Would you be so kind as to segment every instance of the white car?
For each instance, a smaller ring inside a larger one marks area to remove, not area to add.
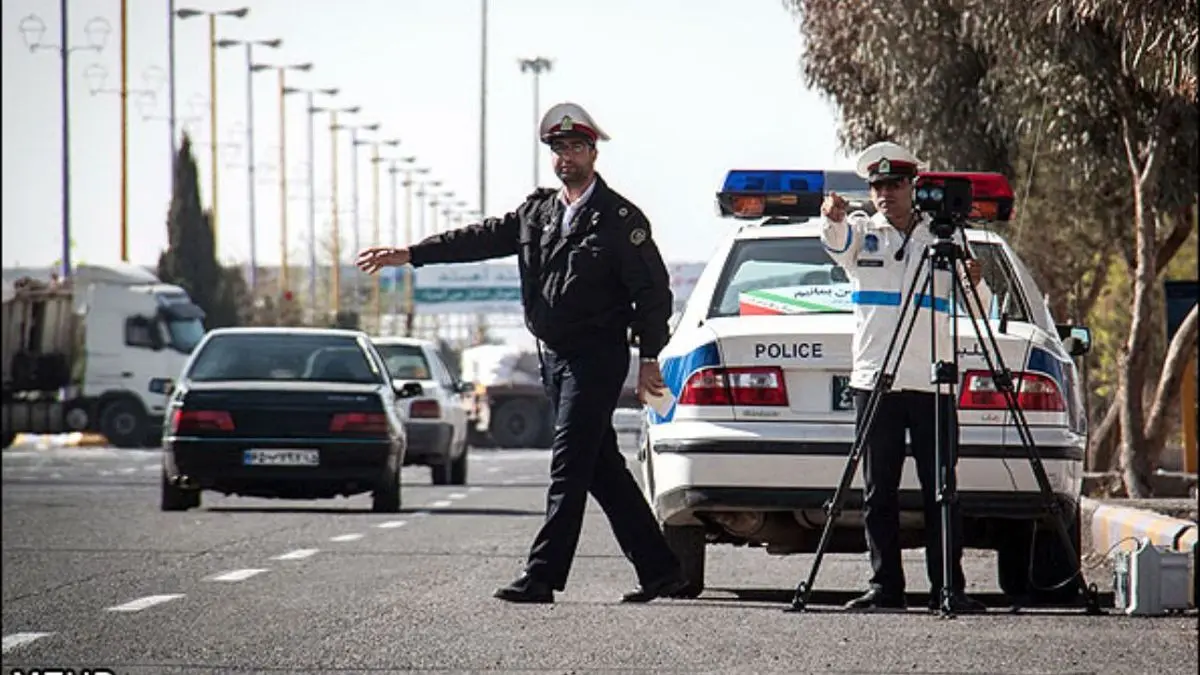
[[[430,466],[433,485],[462,485],[466,483],[469,448],[467,440],[467,416],[462,394],[470,389],[470,384],[457,381],[443,361],[432,341],[403,337],[373,337],[372,341],[397,385],[414,381],[422,387],[422,395],[401,400],[408,442],[404,464]]]
[[[638,454],[646,495],[692,583],[683,595],[697,595],[703,591],[706,545],[764,546],[769,554],[814,553],[826,516],[823,507],[842,478],[855,433],[853,398],[848,391],[854,320],[851,284],[820,242],[819,204],[826,190],[866,196],[866,183],[850,172],[793,172],[792,179],[804,178],[809,188],[771,189],[769,176],[761,176],[756,190],[745,191],[754,175],[784,172],[732,172],[719,198],[722,214],[754,219],[740,224],[707,264],[659,359],[665,381],[676,400],[664,416],[648,408]],[[966,547],[998,550],[999,586],[1010,595],[1057,602],[1075,596],[1076,584],[1045,591],[1073,574],[1079,555],[1068,556],[1049,520],[1035,476],[1001,396],[995,390],[969,317],[959,310],[959,458],[957,473]],[[1072,358],[1087,353],[1091,333],[1084,327],[1056,325],[1032,275],[1002,236],[969,226],[964,231],[994,296],[989,321],[1006,365],[1020,384],[1017,394],[1054,493],[1073,524],[1070,533],[1079,552],[1078,510],[1087,428],[1083,394]],[[860,463],[827,552],[865,552]],[[905,462],[900,494],[903,547],[923,547],[921,498],[913,461]],[[1011,212],[1011,189],[989,204],[979,174],[962,174],[975,179],[975,206],[1000,211],[1001,220]],[[909,345],[907,350],[927,354],[928,345]],[[797,581],[808,573],[807,565],[796,566]]]

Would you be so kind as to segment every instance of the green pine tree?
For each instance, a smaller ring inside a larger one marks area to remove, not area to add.
[[[200,199],[199,176],[190,138],[185,134],[174,164],[175,186],[167,221],[168,247],[160,256],[157,275],[164,281],[184,288],[195,303],[206,312],[205,324],[209,329],[242,324],[239,307],[246,292],[246,284],[240,269],[235,267],[223,268],[216,258],[210,213],[204,210]]]

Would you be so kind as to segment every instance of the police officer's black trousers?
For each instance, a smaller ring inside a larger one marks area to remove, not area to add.
[[[577,546],[589,491],[600,505],[625,556],[634,564],[640,583],[654,582],[678,570],[678,562],[669,547],[619,448],[611,419],[629,367],[629,349],[623,341],[615,340],[611,345],[591,346],[581,353],[563,354],[543,348],[543,380],[556,417],[545,522],[535,538],[525,572],[559,591],[564,589]]]
[[[951,437],[957,438],[957,422],[951,395],[912,391],[893,391],[882,395],[863,453],[864,509],[866,536],[873,572],[870,583],[890,596],[906,591],[899,538],[899,486],[906,454],[906,429],[911,437],[911,448],[921,488],[925,525],[926,563],[932,593],[936,596],[942,585],[941,510],[936,498],[935,405],[941,404],[942,448],[949,453]],[[962,525],[960,508],[953,503],[951,514],[954,591],[964,591],[965,580],[961,565],[962,549]],[[857,425],[862,426],[870,392],[855,390]],[[957,466],[956,451],[950,458],[950,468]],[[955,471],[951,470],[947,479],[954,485]]]

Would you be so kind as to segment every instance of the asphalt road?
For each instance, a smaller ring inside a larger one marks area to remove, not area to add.
[[[302,503],[228,498],[206,493],[201,511],[162,514],[158,509],[158,452],[98,448],[14,449],[3,452],[3,668],[108,668],[120,673],[644,672],[965,673],[1197,673],[1196,616],[1136,619],[1113,613],[1090,618],[1077,611],[1012,613],[998,607],[987,615],[943,620],[918,608],[900,614],[850,615],[834,607],[862,585],[868,569],[862,556],[832,556],[823,567],[812,611],[802,615],[782,613],[795,583],[808,571],[809,557],[770,557],[758,550],[710,548],[708,589],[701,598],[625,606],[615,600],[636,581],[595,504],[591,502],[572,579],[554,606],[512,606],[490,598],[491,590],[516,576],[542,513],[548,454],[540,451],[474,451],[468,487],[431,487],[427,469],[405,469],[403,514],[372,514],[366,497]],[[966,570],[976,596],[999,606],[992,555],[969,551]],[[906,553],[913,603],[923,608],[923,565],[919,551]]]

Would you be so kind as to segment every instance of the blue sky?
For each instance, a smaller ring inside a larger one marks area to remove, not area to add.
[[[613,139],[601,146],[598,167],[612,186],[646,211],[668,262],[705,261],[730,225],[715,217],[714,196],[728,168],[850,168],[851,162],[835,144],[836,109],[824,98],[805,89],[798,74],[801,43],[795,22],[778,0],[489,0],[487,212],[497,215],[519,204],[532,188],[534,120],[531,79],[518,68],[518,59],[541,55],[555,60],[552,71],[541,78],[541,110],[564,99],[586,107]],[[256,0],[250,2],[177,1],[177,6],[219,11],[249,4],[248,18],[218,20],[218,38],[285,40],[281,49],[255,52],[265,64],[313,62],[312,72],[289,74],[289,86],[341,88],[336,104],[362,106],[357,122],[381,124],[380,138],[401,138],[396,154],[413,156],[470,208],[478,208],[478,123],[480,0]],[[35,13],[46,25],[45,41],[58,41],[58,3],[51,0],[6,0],[2,3],[3,95],[3,265],[48,265],[61,256],[59,59],[54,51],[28,52],[20,36],[21,19]],[[113,26],[104,52],[75,51],[71,58],[73,237],[76,263],[119,260],[120,98],[113,94],[90,95],[88,74],[107,69],[106,88],[119,86],[119,0],[71,0],[71,45],[86,44],[85,24],[102,16]],[[224,146],[219,163],[219,246],[222,259],[247,261],[249,246],[245,141],[246,75],[244,50],[236,48],[218,54],[218,135]],[[152,265],[166,242],[165,219],[169,200],[168,131],[164,120],[143,120],[131,99],[128,160],[131,259]],[[254,76],[259,264],[277,264],[280,258],[278,162],[279,108],[276,76],[272,73]],[[176,22],[178,110],[180,117],[203,115],[191,127],[198,143],[210,143],[207,118],[208,60],[206,20]],[[307,247],[307,118],[301,97],[287,97],[286,114],[289,191],[289,256],[303,261]],[[166,0],[129,0],[129,88],[145,89],[144,73],[167,67]],[[318,227],[326,233],[331,209],[329,123],[319,116],[315,143]],[[350,179],[352,162],[344,135],[338,164],[344,260],[352,259]],[[360,217],[364,240],[370,234],[371,166],[364,151],[360,156]],[[198,147],[203,201],[210,203],[208,147]],[[554,185],[547,152],[539,152],[541,184]],[[149,113],[165,117],[167,93],[163,85]],[[389,205],[385,174],[381,204],[386,225]]]

